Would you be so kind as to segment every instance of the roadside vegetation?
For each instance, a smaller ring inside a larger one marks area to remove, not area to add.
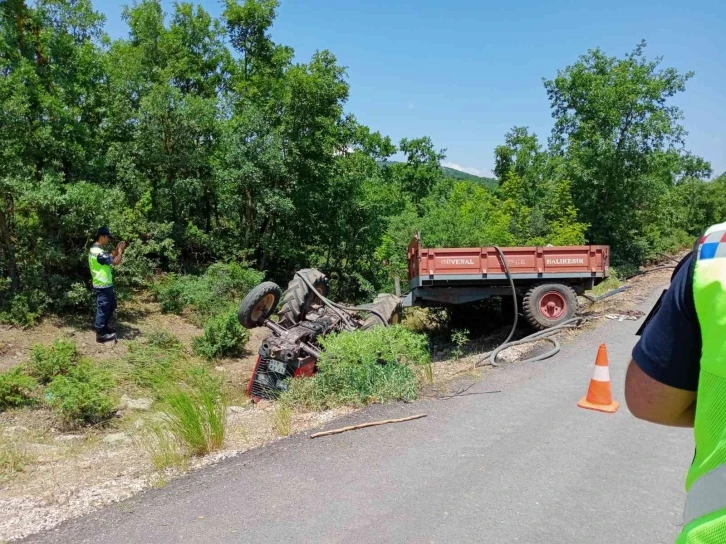
[[[78,432],[90,427],[106,427],[111,430],[121,425],[124,409],[123,400],[144,404],[144,411],[152,408],[155,415],[144,434],[144,442],[156,466],[162,468],[170,465],[181,466],[191,457],[208,454],[221,448],[225,437],[226,399],[221,378],[213,376],[206,364],[187,353],[177,338],[165,331],[151,332],[144,341],[131,341],[127,355],[117,360],[100,362],[80,355],[75,342],[61,338],[48,346],[38,345],[33,348],[30,359],[24,364],[0,373],[0,412],[21,408],[50,411],[56,419],[56,425],[66,432]],[[8,465],[22,453],[5,449],[3,455]],[[14,472],[20,472],[19,464],[13,461]]]
[[[397,401],[411,401],[416,399],[421,384],[431,380],[431,363],[427,339],[424,335],[414,333],[401,326],[391,326],[341,333],[321,338],[323,352],[318,364],[319,371],[311,378],[290,380],[288,390],[280,397],[280,404],[284,407],[308,410],[318,410],[343,406],[359,407],[374,403]],[[281,417],[284,421],[284,411]]]

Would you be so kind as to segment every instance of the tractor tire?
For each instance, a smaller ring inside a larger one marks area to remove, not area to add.
[[[280,299],[281,294],[281,290],[279,286],[272,282],[265,282],[252,289],[242,302],[238,311],[238,319],[241,325],[248,329],[256,328],[264,323],[275,310]]]
[[[380,294],[376,296],[372,305],[372,309],[378,312],[387,320],[387,324],[391,325],[400,323],[402,315],[402,302],[401,298],[391,294]],[[375,314],[370,313],[361,326],[361,331],[382,325],[380,318]]]
[[[303,321],[312,304],[321,300],[312,293],[307,284],[296,274],[289,284],[282,297],[281,307],[278,313],[281,324],[293,326]],[[309,283],[313,285],[316,291],[324,296],[327,296],[329,287],[328,280],[324,274],[315,269],[304,269],[297,272],[306,278]]]
[[[565,321],[574,317],[578,310],[578,302],[576,293],[572,288],[564,284],[555,283],[537,285],[530,288],[524,297],[522,307],[525,318],[536,329],[543,330],[560,324]]]

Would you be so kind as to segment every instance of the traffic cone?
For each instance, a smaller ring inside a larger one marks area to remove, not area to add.
[[[603,342],[599,348],[593,373],[590,383],[587,395],[578,402],[578,407],[610,413],[616,412],[620,404],[612,399],[610,377],[608,363],[607,348]]]

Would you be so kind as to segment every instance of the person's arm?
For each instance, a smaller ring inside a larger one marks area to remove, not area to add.
[[[117,265],[121,263],[124,251],[126,246],[125,242],[120,242],[117,246],[110,254],[105,252],[101,253],[97,256],[98,263],[105,265]]]
[[[124,250],[125,252],[126,242],[120,242],[115,249],[111,252],[112,260],[112,265],[119,265],[122,261]]]
[[[693,301],[692,261],[688,261],[676,274],[668,291],[663,298],[660,308],[643,332],[640,340],[633,350],[633,359],[628,368],[625,383],[625,397],[628,408],[635,417],[651,422],[672,426],[692,426],[695,413],[696,393],[700,368],[701,344],[700,330]]]
[[[630,412],[636,417],[643,420],[663,425],[682,427],[692,427],[694,422],[696,401],[696,392],[676,388],[663,384],[652,378],[641,369],[634,359],[627,369],[625,384],[625,399]]]

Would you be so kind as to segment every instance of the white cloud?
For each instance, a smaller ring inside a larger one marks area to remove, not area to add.
[[[443,162],[442,166],[454,169],[459,171],[478,176],[490,176],[492,172],[486,172],[488,171],[471,167],[467,167],[451,162]]]

